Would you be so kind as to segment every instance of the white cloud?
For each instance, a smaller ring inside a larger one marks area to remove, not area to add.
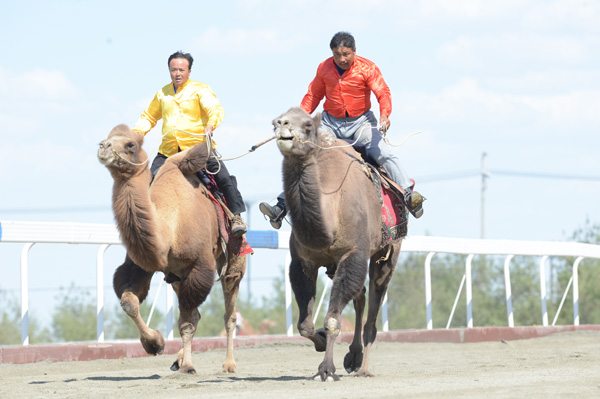
[[[0,93],[11,96],[11,99],[59,100],[74,99],[80,96],[80,91],[73,85],[62,71],[52,70],[47,70],[39,68],[21,73],[17,73],[4,69],[0,69]]]
[[[479,125],[483,124],[507,126],[525,124],[538,124],[544,126],[559,124],[561,128],[568,126],[577,126],[588,124],[600,125],[600,115],[596,112],[597,104],[600,104],[600,90],[578,90],[556,95],[535,95],[515,94],[499,91],[493,91],[482,88],[477,79],[465,78],[453,85],[445,87],[440,92],[432,94],[424,93],[399,93],[396,97],[395,104],[400,104],[401,109],[398,113],[405,115],[413,119],[419,119],[440,123],[449,123]]]
[[[521,70],[543,65],[551,65],[556,68],[565,65],[575,65],[584,63],[595,53],[590,46],[595,45],[579,38],[575,39],[567,36],[550,36],[534,35],[524,32],[493,35],[461,36],[442,46],[437,52],[437,59],[443,64],[457,68],[469,70],[476,70],[482,68],[498,69],[511,71],[517,68]]]
[[[277,30],[264,28],[250,29],[244,29],[236,28],[228,30],[223,30],[217,27],[212,27],[205,30],[198,38],[191,40],[191,45],[193,49],[203,53],[225,53],[229,55],[240,54],[245,54],[285,52],[290,45],[290,38],[283,36]]]
[[[513,11],[515,7],[521,7],[528,2],[526,1],[508,0],[496,2],[492,2],[484,0],[427,0],[419,2],[419,13],[424,16],[454,17],[477,18],[501,15]]]

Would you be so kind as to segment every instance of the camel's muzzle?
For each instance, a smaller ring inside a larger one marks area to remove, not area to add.
[[[114,149],[112,147],[111,143],[105,140],[99,144],[99,148],[97,154],[98,159],[101,164],[107,166],[113,163],[115,159]]]

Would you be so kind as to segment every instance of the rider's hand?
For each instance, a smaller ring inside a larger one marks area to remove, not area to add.
[[[205,127],[204,131],[207,135],[208,134],[212,136],[213,135],[214,127],[211,125],[209,124]]]
[[[387,132],[391,124],[391,123],[387,115],[383,114],[382,114],[380,118],[380,123],[381,127],[380,130],[384,132]]]

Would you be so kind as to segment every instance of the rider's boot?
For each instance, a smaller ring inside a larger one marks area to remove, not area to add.
[[[274,229],[280,229],[282,225],[282,221],[287,212],[286,211],[285,202],[279,199],[276,205],[272,206],[265,202],[259,204],[259,208],[262,213],[268,217],[271,224]]]

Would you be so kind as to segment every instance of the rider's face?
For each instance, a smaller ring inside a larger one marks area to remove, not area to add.
[[[351,49],[352,48],[340,46],[332,50],[333,54],[334,61],[338,67],[345,70],[349,68],[353,64],[356,51]]]
[[[169,70],[172,81],[176,88],[178,88],[186,82],[189,78],[191,71],[189,68],[189,64],[187,59],[183,58],[175,58],[170,61],[169,66]]]

